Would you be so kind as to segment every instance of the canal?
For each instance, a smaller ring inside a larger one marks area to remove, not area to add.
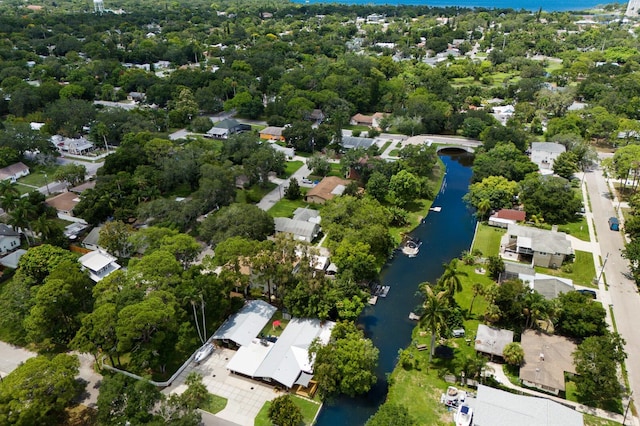
[[[448,262],[470,247],[475,227],[475,218],[462,200],[467,191],[471,176],[471,164],[472,156],[468,154],[441,155],[446,168],[446,175],[440,192],[432,205],[442,207],[441,212],[431,212],[411,235],[421,240],[422,244],[419,254],[414,258],[409,258],[399,253],[383,270],[381,276],[382,285],[390,285],[390,291],[386,299],[379,299],[377,304],[366,308],[359,320],[366,334],[380,351],[379,365],[377,371],[378,382],[370,392],[363,396],[356,398],[342,397],[326,402],[317,420],[317,426],[351,426],[364,425],[369,417],[374,414],[386,398],[388,384],[385,376],[394,369],[399,350],[405,348],[410,344],[412,331],[416,324],[407,317],[420,301],[416,294],[418,284],[425,281],[434,282],[443,272],[442,264]]]

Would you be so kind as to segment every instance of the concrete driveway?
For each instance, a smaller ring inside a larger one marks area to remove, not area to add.
[[[291,175],[289,179],[284,180],[278,179],[272,179],[272,182],[279,184],[274,190],[265,195],[257,205],[261,210],[267,211],[285,195],[285,191],[289,184],[289,180],[295,177],[300,185],[301,186],[310,186],[312,185],[303,184],[302,179],[308,176],[311,172],[306,165],[306,158],[302,157],[294,157],[294,160],[303,161],[303,166],[299,168],[296,172]]]
[[[20,365],[30,358],[37,356],[37,354],[16,346],[0,341],[0,377],[4,377],[8,375]]]

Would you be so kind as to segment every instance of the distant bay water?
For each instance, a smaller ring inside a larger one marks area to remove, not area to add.
[[[545,11],[578,11],[592,8],[607,3],[600,0],[565,0],[561,1],[555,0],[402,0],[398,1],[382,0],[342,0],[338,1],[330,0],[292,0],[297,3],[336,3],[354,5],[408,5],[438,7],[489,8],[510,8],[515,10],[519,10],[523,9],[532,11],[536,11],[541,8]]]

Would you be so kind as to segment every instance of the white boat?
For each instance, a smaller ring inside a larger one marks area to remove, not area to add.
[[[454,419],[456,426],[470,426],[473,418],[473,409],[469,406],[464,404],[459,406],[456,412]]]
[[[205,343],[196,353],[194,357],[194,361],[197,363],[201,362],[209,356],[214,350],[214,345],[211,343]]]
[[[450,407],[457,407],[466,400],[466,392],[458,390],[455,386],[448,386],[446,393],[441,394],[441,403],[442,403]]]

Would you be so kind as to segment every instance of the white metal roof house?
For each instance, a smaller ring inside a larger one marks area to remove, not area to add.
[[[531,155],[531,161],[538,165],[538,166],[541,171],[552,170],[555,159],[562,153],[566,151],[566,149],[564,145],[558,143],[548,142],[533,142],[530,149]]]
[[[242,346],[226,367],[232,372],[253,378],[270,382],[275,381],[289,388],[297,384],[306,387],[313,376],[313,360],[309,359],[308,348],[316,338],[323,344],[328,343],[335,323],[330,321],[322,322],[318,319],[305,319],[293,318],[286,327],[275,343],[258,339],[254,339],[249,346]]]
[[[308,242],[312,242],[314,238],[316,238],[320,231],[320,226],[316,223],[305,221],[279,217],[281,218],[274,218],[275,230],[276,234],[281,233],[290,233],[296,240]]]
[[[221,340],[227,342],[231,342],[240,347],[250,345],[253,340],[261,331],[277,310],[275,307],[262,300],[253,300],[247,302],[237,313],[229,317],[216,331],[211,338],[217,340]]]
[[[566,256],[573,254],[572,246],[565,233],[545,230],[513,224],[509,224],[506,234],[502,237],[501,244],[501,253],[513,253],[532,261],[534,266],[551,267],[560,267],[564,261]]]
[[[473,422],[474,426],[512,426],[516,425],[539,426],[584,426],[583,414],[549,399],[518,395],[479,384],[475,401]]]
[[[121,268],[121,267],[116,261],[115,257],[101,250],[98,250],[87,253],[78,259],[83,268],[89,271],[89,276],[93,281],[98,282],[113,272]]]
[[[19,162],[0,169],[0,180],[9,180],[12,182],[14,182],[21,177],[29,175],[30,171],[29,167],[22,163],[23,162]]]

